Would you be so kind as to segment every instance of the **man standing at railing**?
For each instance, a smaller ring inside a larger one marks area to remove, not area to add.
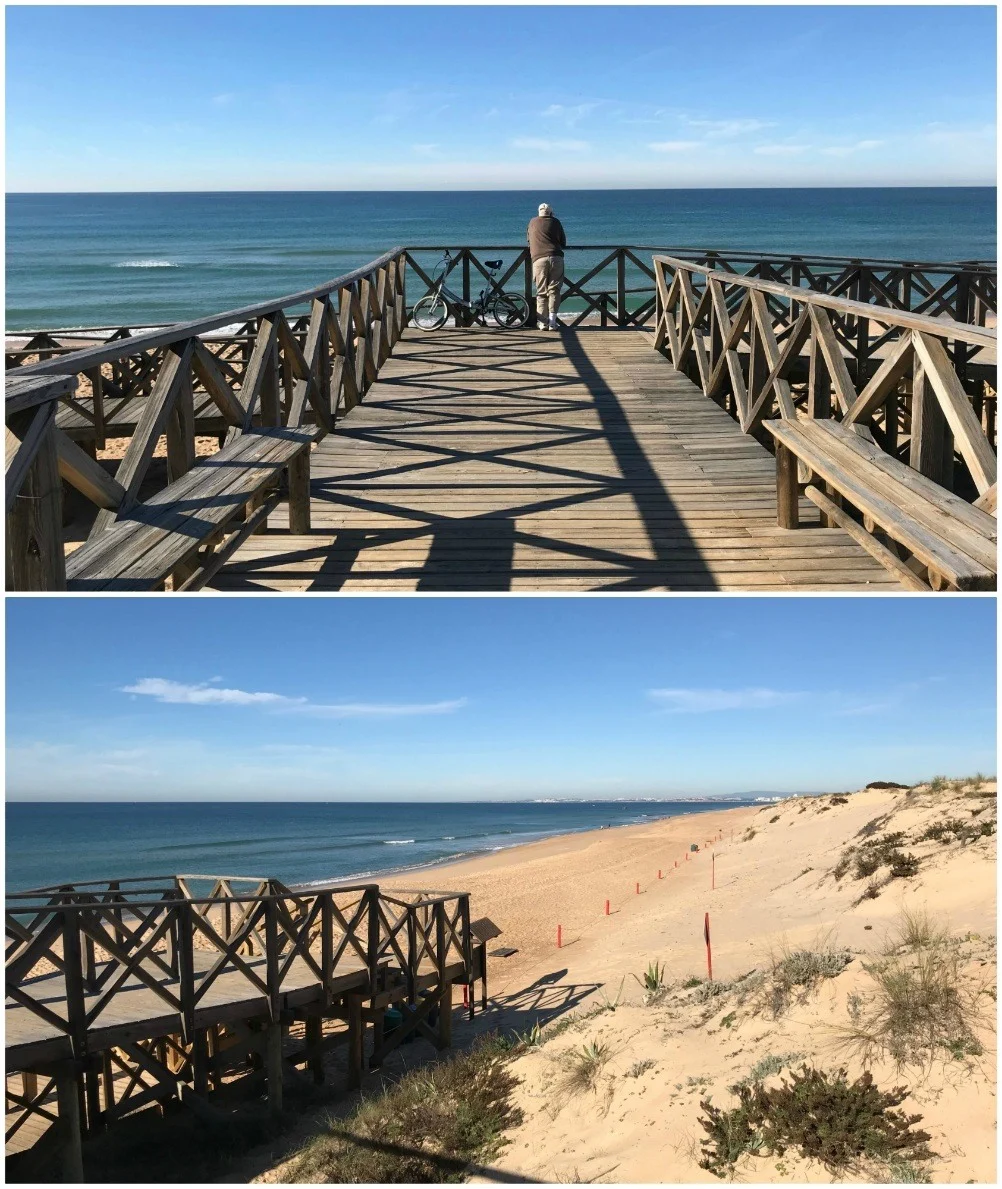
[[[566,237],[561,223],[553,214],[551,206],[544,202],[539,205],[538,216],[530,220],[527,230],[527,238],[532,265],[537,305],[537,325],[540,330],[558,330],[557,315],[560,299],[560,290],[564,275],[563,250],[566,246]]]

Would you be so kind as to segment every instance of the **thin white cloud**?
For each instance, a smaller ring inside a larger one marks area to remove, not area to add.
[[[511,140],[511,146],[518,149],[546,152],[557,151],[565,151],[576,152],[585,151],[590,147],[588,142],[580,140],[568,139],[551,139],[543,138],[524,137]]]
[[[766,144],[755,146],[753,152],[760,155],[795,155],[808,151],[811,147],[810,145],[782,143]]]
[[[560,120],[570,128],[574,127],[602,104],[597,102],[588,102],[574,105],[552,104],[540,113],[543,118]]]
[[[466,706],[469,701],[465,698],[426,703],[362,703],[316,704],[311,703],[291,708],[298,712],[311,716],[327,718],[365,718],[406,717],[420,715],[438,715],[452,713]]]
[[[669,713],[704,713],[746,709],[764,710],[787,704],[804,696],[801,692],[755,687],[731,690],[715,688],[669,688],[648,690],[648,696],[663,709]]]
[[[872,150],[883,146],[885,141],[877,139],[863,139],[852,144],[826,147],[821,149],[821,153],[832,156],[847,156],[857,152]]]
[[[331,719],[358,718],[384,718],[448,714],[460,709],[468,703],[466,698],[430,702],[414,703],[379,702],[315,703],[304,697],[294,697],[266,691],[250,691],[214,686],[207,683],[190,684],[149,676],[122,688],[122,692],[138,697],[152,697],[160,704],[254,706]]]
[[[151,677],[141,679],[131,685],[123,687],[121,691],[137,696],[147,696],[155,698],[158,702],[168,704],[211,705],[275,705],[301,703],[307,702],[305,698],[290,698],[273,692],[252,692],[215,686],[207,683],[189,684]]]
[[[701,147],[701,142],[689,140],[669,140],[649,143],[648,147],[655,152],[663,153],[686,152]]]
[[[775,122],[754,118],[736,118],[721,120],[699,119],[686,119],[685,122],[689,127],[701,129],[705,136],[715,138],[730,138],[760,131],[777,126]]]
[[[441,146],[436,143],[417,143],[410,146],[411,150],[416,154],[423,156],[433,156],[437,154]]]

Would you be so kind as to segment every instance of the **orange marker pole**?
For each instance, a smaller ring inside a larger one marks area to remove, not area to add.
[[[704,918],[704,933],[707,955],[708,981],[712,981],[712,958],[709,915],[707,911]]]
[[[605,914],[606,916],[610,915],[610,903],[609,899],[606,899],[605,904]]]
[[[558,924],[557,929],[557,947],[558,949],[562,947],[562,926]]]
[[[639,895],[640,893],[640,887],[639,882],[636,882],[636,894]]]
[[[658,869],[658,878],[660,881],[663,877],[661,869]]]

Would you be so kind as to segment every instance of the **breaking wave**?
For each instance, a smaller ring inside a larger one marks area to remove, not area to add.
[[[143,269],[162,268],[179,268],[181,266],[175,262],[151,259],[146,259],[142,260],[129,260],[116,263],[111,267],[120,268],[139,268]]]

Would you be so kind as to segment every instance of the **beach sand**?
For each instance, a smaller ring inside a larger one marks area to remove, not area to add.
[[[516,1100],[524,1116],[495,1165],[507,1175],[548,1181],[716,1182],[699,1164],[701,1098],[723,1107],[737,1102],[728,1089],[767,1055],[858,1075],[863,1066],[840,1049],[837,1027],[848,1022],[851,996],[870,996],[874,985],[863,964],[879,954],[905,907],[925,908],[956,936],[964,985],[995,984],[995,837],[967,842],[913,841],[932,823],[949,818],[977,821],[994,818],[996,801],[980,795],[964,792],[861,791],[841,801],[825,795],[555,838],[399,878],[394,886],[471,891],[473,917],[488,916],[504,931],[488,948],[515,947],[513,957],[489,959],[491,1007],[471,1026],[457,1022],[457,1042],[488,1028],[525,1034],[540,1021],[543,1041],[515,1056]],[[928,1167],[934,1181],[995,1180],[994,999],[987,994],[978,1035],[984,1054],[956,1059],[941,1053],[924,1068],[898,1068],[884,1057],[871,1066],[878,1086],[911,1089],[902,1109],[922,1115],[937,1157]],[[845,969],[775,1015],[750,972],[769,972],[771,958],[790,949],[847,947],[852,957]],[[869,881],[831,872],[840,856],[864,831],[904,831],[903,849],[921,860],[917,876],[886,881],[874,898],[861,898]],[[784,1158],[745,1156],[737,1176],[751,1182],[829,1182],[837,1178],[789,1150]],[[570,1057],[589,1043],[607,1046],[608,1056],[592,1089],[568,1091],[564,1080]],[[665,964],[672,990],[661,1002],[647,1005],[637,979],[654,960]],[[710,915],[715,993],[682,984],[707,977],[704,914]],[[255,1179],[276,1180],[278,1163]],[[885,1179],[878,1170],[846,1179]]]

